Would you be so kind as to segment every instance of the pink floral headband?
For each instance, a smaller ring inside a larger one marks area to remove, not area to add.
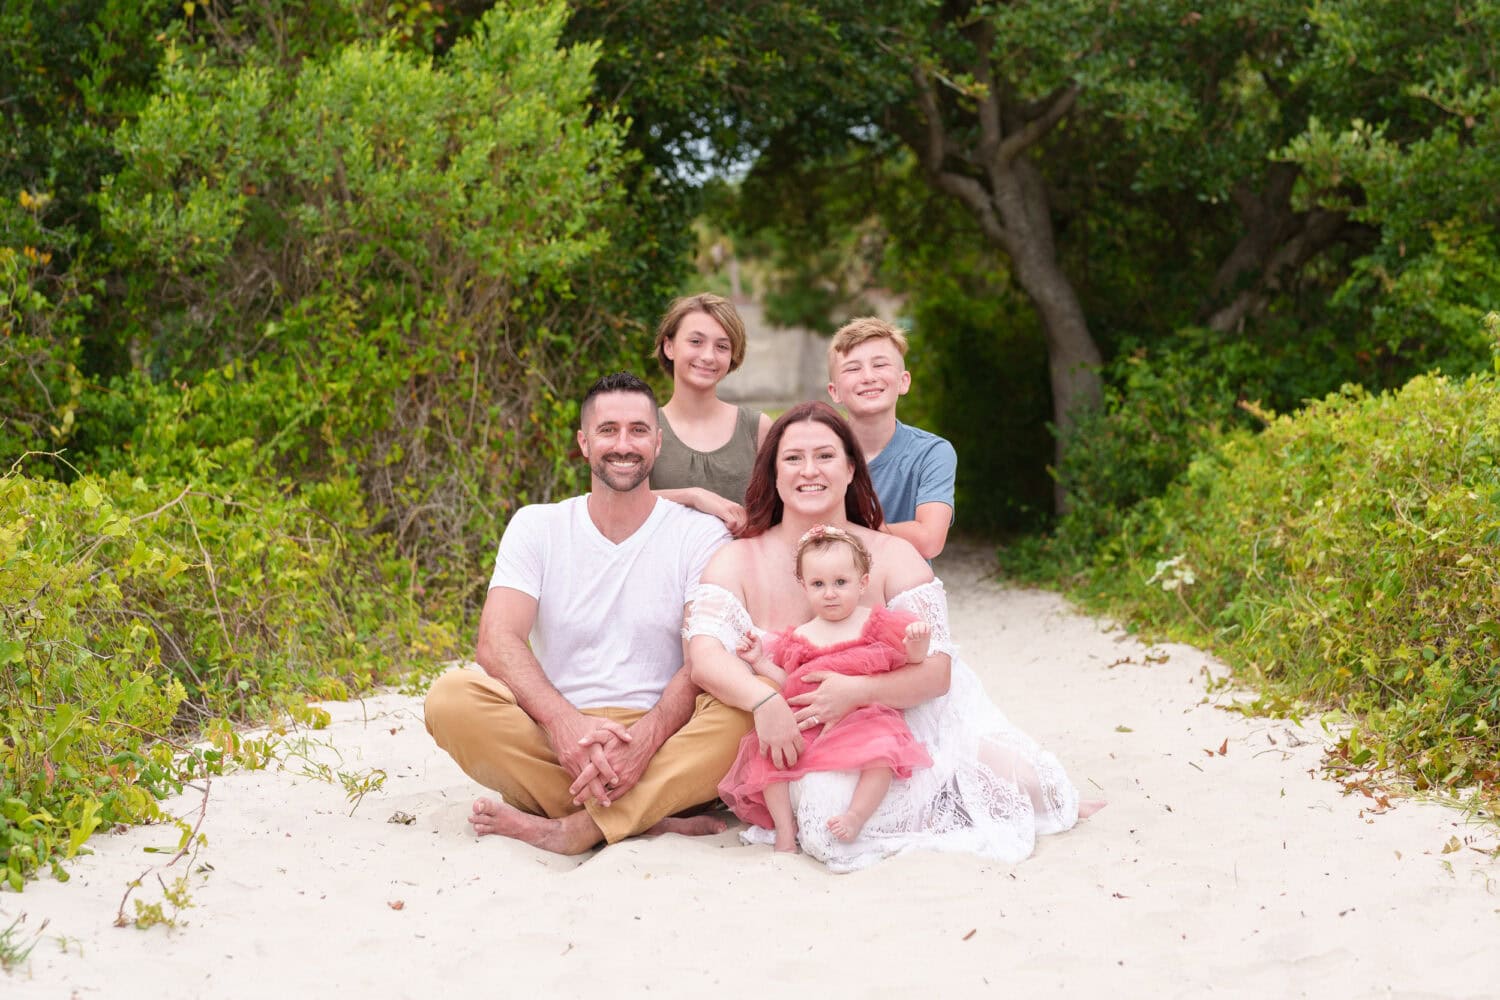
[[[867,548],[854,534],[840,527],[820,524],[809,529],[797,541],[795,552],[799,580],[800,578],[801,557],[805,549],[818,541],[839,542],[847,543],[854,551],[856,562],[862,573],[868,572],[872,558]]]
[[[826,538],[857,543],[852,535],[839,527],[820,524],[811,528],[800,537],[797,543],[799,548],[815,539]]]

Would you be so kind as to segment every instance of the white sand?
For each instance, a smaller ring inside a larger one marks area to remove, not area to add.
[[[22,912],[27,930],[48,922],[28,962],[0,978],[0,997],[405,997],[516,996],[775,996],[806,989],[861,997],[996,996],[1494,997],[1500,994],[1500,874],[1493,832],[1440,805],[1402,799],[1380,816],[1318,773],[1324,734],[1316,726],[1242,717],[1205,703],[1205,669],[1222,676],[1225,669],[1191,647],[1164,647],[1166,662],[1145,663],[1146,648],[1103,623],[1073,613],[1058,596],[983,583],[973,557],[939,561],[949,587],[954,630],[968,660],[1013,719],[1058,753],[1081,788],[1111,804],[1070,833],[1042,840],[1032,858],[1011,869],[956,855],[909,853],[852,876],[832,876],[811,860],[740,846],[735,835],[629,841],[576,861],[500,839],[474,840],[463,821],[478,790],[426,737],[419,700],[396,695],[327,706],[334,716],[318,758],[349,774],[382,767],[389,779],[353,812],[341,786],[297,774],[301,761],[213,781],[204,830],[208,840],[191,869],[192,903],[175,930],[112,927],[125,885],[162,856],[144,849],[176,846],[176,832],[162,827],[96,837],[66,885],[47,879],[0,897],[0,929]],[[191,815],[202,797],[191,792],[170,806]],[[162,898],[153,874],[136,898]],[[411,826],[387,822],[398,810],[417,817]],[[169,881],[189,870],[186,858],[162,875]]]

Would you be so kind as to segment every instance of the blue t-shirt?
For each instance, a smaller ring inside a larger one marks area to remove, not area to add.
[[[941,502],[953,508],[957,459],[955,448],[942,437],[897,421],[896,429],[891,439],[875,458],[868,462],[870,474],[887,522],[899,523],[915,520],[916,506],[930,502]]]

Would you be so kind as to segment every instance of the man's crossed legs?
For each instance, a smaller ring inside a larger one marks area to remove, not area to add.
[[[502,794],[506,802],[481,797],[474,804],[470,822],[478,835],[501,834],[559,854],[579,854],[604,841],[613,843],[633,835],[673,832],[694,836],[722,832],[725,823],[710,816],[679,817],[675,814],[715,800],[718,784],[734,760],[741,738],[752,728],[751,716],[700,692],[688,723],[664,742],[636,785],[607,807],[592,800],[580,808],[569,789],[575,779],[559,762],[543,730],[520,708],[508,686],[479,671],[468,669],[448,672],[433,683],[424,705],[427,730],[473,780]],[[585,714],[610,719],[628,727],[646,713],[639,709],[602,708],[583,710]]]

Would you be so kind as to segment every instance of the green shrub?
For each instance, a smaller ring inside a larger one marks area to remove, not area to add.
[[[1088,557],[1099,543],[1119,529],[1121,515],[1140,500],[1160,494],[1181,472],[1195,454],[1211,448],[1233,419],[1236,390],[1224,364],[1214,364],[1191,346],[1148,353],[1145,349],[1131,350],[1111,364],[1102,407],[1079,418],[1068,439],[1057,474],[1068,495],[1069,509],[1056,526],[1051,543],[1054,550],[1075,560]]]
[[[392,40],[313,45],[309,57],[277,62],[250,45],[226,68],[206,49],[168,47],[157,95],[113,136],[122,167],[97,200],[119,281],[109,282],[111,328],[90,331],[129,364],[107,382],[80,373],[78,335],[91,322],[74,273],[49,271],[40,207],[21,201],[0,258],[0,698],[0,849],[10,885],[74,853],[98,826],[161,819],[156,801],[191,777],[264,752],[236,738],[231,725],[280,715],[308,721],[307,698],[339,698],[400,677],[414,659],[432,668],[458,652],[498,536],[515,506],[576,489],[581,469],[570,457],[580,385],[626,356],[644,332],[627,318],[662,282],[619,249],[654,237],[632,218],[616,179],[623,164],[618,123],[589,106],[594,47],[558,47],[564,6],[495,7],[436,61]]]
[[[68,442],[75,433],[85,381],[80,371],[83,313],[91,300],[77,288],[77,278],[56,259],[72,248],[68,235],[50,230],[43,224],[52,197],[22,190],[14,201],[0,204],[0,322],[0,464],[0,472],[26,450],[55,448]]]
[[[463,603],[513,506],[573,488],[572,402],[599,368],[617,367],[628,340],[601,285],[624,272],[610,239],[622,226],[622,127],[589,107],[596,46],[559,47],[566,7],[501,4],[439,60],[413,51],[398,40],[350,43],[291,67],[247,61],[226,69],[196,52],[171,50],[163,62],[161,91],[115,138],[124,166],[99,196],[104,225],[130,278],[131,337],[143,363],[98,403],[84,446],[109,468],[236,487],[247,476],[302,482],[335,474],[359,483],[369,518],[362,530],[383,533],[424,589]]]
[[[1073,571],[1087,563],[1100,544],[1120,530],[1126,513],[1138,502],[1159,495],[1186,470],[1193,457],[1210,452],[1226,432],[1261,426],[1268,411],[1289,412],[1345,383],[1393,388],[1440,359],[1449,374],[1462,375],[1483,369],[1489,354],[1472,312],[1453,308],[1443,315],[1452,325],[1467,317],[1468,328],[1459,337],[1430,320],[1417,326],[1437,331],[1429,339],[1445,346],[1438,351],[1421,338],[1393,338],[1383,326],[1360,335],[1357,343],[1341,342],[1330,327],[1282,330],[1272,321],[1256,337],[1226,336],[1198,327],[1181,328],[1168,339],[1147,347],[1127,347],[1106,369],[1104,406],[1080,418],[1070,435],[1057,475],[1068,493],[1069,507],[1048,539],[1032,539],[1011,554],[1011,561],[1026,574],[1045,577],[1061,565]]]
[[[39,866],[73,855],[95,828],[160,819],[156,801],[242,747],[223,723],[266,718],[284,709],[296,714],[307,698],[336,698],[398,677],[410,659],[451,656],[455,645],[450,630],[422,623],[412,603],[373,568],[371,546],[336,526],[358,521],[356,484],[333,481],[314,487],[306,499],[265,489],[233,494],[131,478],[83,476],[68,484],[11,473],[0,477],[0,823],[7,879],[15,889]],[[187,750],[175,738],[196,739],[218,722],[215,748]]]
[[[1500,389],[1495,374],[1456,379],[1421,375],[1398,391],[1370,394],[1354,386],[1273,422],[1260,434],[1238,432],[1192,462],[1184,478],[1132,509],[1097,554],[1078,593],[1085,601],[1146,627],[1209,646],[1246,677],[1265,684],[1275,697],[1342,708],[1358,721],[1342,750],[1350,767],[1397,767],[1421,786],[1480,786],[1500,792],[1500,453]]]

